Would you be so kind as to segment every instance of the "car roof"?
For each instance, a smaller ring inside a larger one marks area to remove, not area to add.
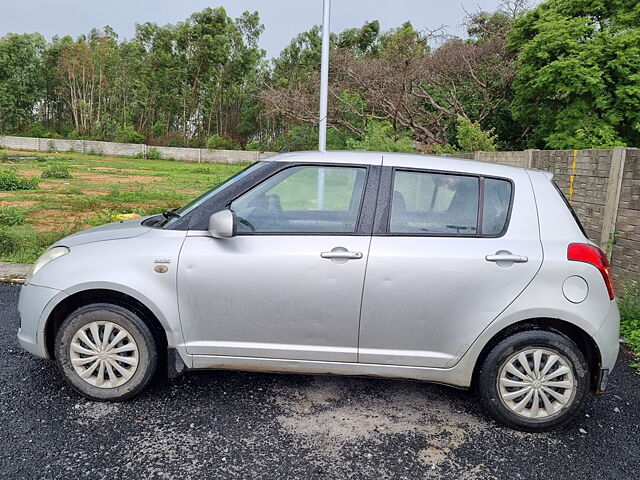
[[[279,154],[264,158],[263,161],[280,162],[320,163],[328,164],[379,165],[404,168],[465,173],[511,177],[525,172],[526,168],[489,162],[431,155],[385,152],[351,151],[305,151],[303,152],[290,152]]]

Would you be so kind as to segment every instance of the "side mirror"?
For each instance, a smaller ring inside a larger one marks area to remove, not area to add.
[[[209,224],[209,233],[215,238],[230,238],[236,236],[236,226],[237,226],[235,213],[227,209],[215,213],[210,217]]]

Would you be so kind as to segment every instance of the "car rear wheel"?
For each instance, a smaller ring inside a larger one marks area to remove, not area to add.
[[[535,330],[517,333],[501,341],[489,353],[483,362],[478,375],[478,393],[484,406],[495,420],[511,428],[532,432],[546,431],[568,422],[581,410],[589,390],[589,372],[588,365],[583,354],[573,341],[559,333]]]
[[[127,399],[142,391],[152,379],[156,369],[158,353],[154,337],[148,326],[133,312],[119,305],[105,304],[93,304],[82,307],[71,314],[63,323],[57,333],[55,343],[56,362],[61,372],[72,388],[87,398],[100,401],[115,401]]]

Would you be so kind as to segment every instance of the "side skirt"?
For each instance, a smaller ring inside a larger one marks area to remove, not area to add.
[[[471,383],[471,371],[466,376],[462,370],[455,367],[447,369],[389,365],[298,360],[245,357],[194,355],[192,357],[194,369],[236,370],[258,372],[304,374],[323,374],[353,376],[371,376],[375,377],[417,380],[443,384],[467,389]]]

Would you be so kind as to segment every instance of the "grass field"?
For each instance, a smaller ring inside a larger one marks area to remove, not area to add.
[[[180,206],[221,182],[244,167],[240,165],[199,164],[165,160],[152,160],[65,153],[38,154],[0,149],[0,177],[15,174],[21,179],[35,179],[39,181],[38,189],[22,190],[6,190],[13,185],[0,185],[0,261],[33,262],[52,243],[64,236],[93,226],[116,221],[117,215],[131,213],[143,215],[158,213],[166,209]]]

